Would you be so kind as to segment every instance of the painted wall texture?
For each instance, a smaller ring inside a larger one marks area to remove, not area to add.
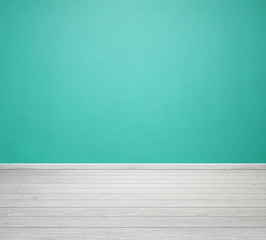
[[[0,163],[179,163],[266,163],[266,1],[261,0],[80,0],[0,0],[0,7],[0,145]]]

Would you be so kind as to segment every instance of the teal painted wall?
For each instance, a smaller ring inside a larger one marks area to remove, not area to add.
[[[266,163],[266,1],[261,0],[72,0],[0,0],[0,64],[0,162],[5,163],[136,163],[140,162],[161,163]]]

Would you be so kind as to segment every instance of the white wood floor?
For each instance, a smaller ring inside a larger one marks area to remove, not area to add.
[[[266,164],[119,164],[9,164],[1,164],[0,169],[0,239],[41,240],[54,240],[58,239],[75,240],[87,239],[92,240],[146,240],[255,240],[266,240]]]

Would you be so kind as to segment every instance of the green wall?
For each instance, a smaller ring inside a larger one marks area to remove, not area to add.
[[[0,76],[0,163],[140,163],[266,163],[266,0],[45,0],[0,0],[0,59],[1,63]]]

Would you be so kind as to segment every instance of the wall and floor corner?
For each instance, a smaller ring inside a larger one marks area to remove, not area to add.
[[[114,0],[110,1],[56,0],[37,1],[31,0],[0,0],[0,64],[0,163],[7,163],[254,163],[266,163],[266,79],[266,13],[266,1],[260,0],[162,0]]]

